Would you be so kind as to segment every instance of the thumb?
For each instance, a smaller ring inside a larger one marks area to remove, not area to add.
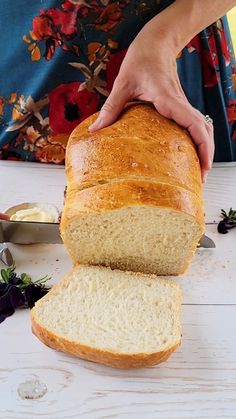
[[[126,103],[131,97],[127,88],[127,86],[122,85],[117,78],[114,84],[113,88],[109,96],[101,109],[98,117],[96,121],[89,127],[89,131],[92,132],[110,125],[117,119],[124,107]]]

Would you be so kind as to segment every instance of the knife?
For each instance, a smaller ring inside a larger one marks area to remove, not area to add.
[[[59,227],[59,223],[28,222],[24,221],[8,221],[2,220],[0,223],[0,243],[6,242],[18,244],[27,244],[42,243],[61,244],[63,243],[60,234]],[[198,247],[209,248],[215,248],[215,244],[212,239],[211,239],[205,235],[203,235],[199,243]]]
[[[0,221],[0,243],[4,243],[7,242],[17,244],[32,244],[41,243],[62,244],[62,240],[60,234],[59,227],[59,223],[28,222],[26,221]]]

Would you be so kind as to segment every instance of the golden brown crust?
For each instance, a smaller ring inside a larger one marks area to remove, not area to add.
[[[66,205],[63,212],[61,222],[61,228],[62,238],[65,234],[65,230],[72,219],[88,215],[94,215],[127,207],[148,205],[160,208],[160,207],[183,213],[194,218],[199,225],[203,234],[204,231],[203,205],[199,198],[194,194],[182,188],[163,183],[156,184],[142,180],[129,180],[120,182],[110,183],[93,187],[77,192],[68,188],[67,194]]]
[[[119,368],[134,368],[150,366],[158,364],[167,360],[173,351],[174,352],[180,344],[180,341],[167,350],[155,353],[147,354],[136,354],[132,355],[126,354],[117,354],[86,346],[87,345],[82,345],[76,342],[72,342],[60,336],[60,337],[51,332],[37,322],[33,311],[32,316],[32,331],[43,343],[52,348],[78,357],[87,360],[103,364],[107,366]]]
[[[59,336],[49,330],[37,320],[37,308],[43,306],[46,301],[50,301],[54,294],[60,291],[60,287],[66,287],[74,271],[66,275],[60,282],[53,286],[49,293],[39,300],[31,311],[32,331],[43,343],[52,348],[78,357],[87,360],[103,364],[111,367],[122,368],[135,368],[155,365],[165,361],[180,345],[181,341],[180,340],[163,351],[151,353],[127,354],[114,353],[110,351],[102,350],[98,348],[93,348],[67,339],[62,336]],[[179,291],[176,303],[178,310],[177,316],[180,320],[180,314],[182,298],[182,294],[179,285],[173,281],[169,281],[169,286],[178,287]],[[156,280],[165,282],[165,280],[158,278],[154,275],[148,275],[137,273],[132,273],[132,276],[152,278]],[[74,270],[80,268],[77,265]]]
[[[71,134],[67,148],[66,168],[68,180],[71,186],[81,189],[100,181],[121,178],[131,178],[137,176],[157,179],[169,183],[181,186],[201,196],[201,179],[199,162],[195,148],[189,134],[175,123],[161,116],[150,104],[133,104],[125,109],[118,120],[112,125],[94,133],[88,133],[88,127],[96,119],[96,114],[81,123]]]

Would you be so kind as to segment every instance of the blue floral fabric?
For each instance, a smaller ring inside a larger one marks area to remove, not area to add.
[[[76,125],[88,116],[100,109],[110,91],[128,47],[143,26],[153,17],[171,4],[174,0],[63,0],[36,0],[29,2],[22,0],[1,0],[0,5],[1,36],[0,45],[0,159],[13,159],[63,164],[68,137]],[[177,59],[179,76],[185,92],[191,104],[197,108],[204,114],[208,114],[214,119],[216,148],[215,161],[229,161],[236,160],[236,75],[234,55],[226,18],[223,17],[198,35],[186,46]]]

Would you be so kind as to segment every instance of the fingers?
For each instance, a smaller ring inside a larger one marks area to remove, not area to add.
[[[131,92],[127,86],[117,78],[113,86],[113,88],[108,98],[102,108],[96,121],[89,127],[89,131],[92,132],[110,125],[117,119],[124,107],[127,102],[132,96]]]
[[[206,181],[209,170],[211,169],[214,156],[215,147],[214,142],[214,129],[213,124],[208,122],[204,121],[204,115],[203,118],[203,122],[208,133],[209,137],[208,148],[209,146],[208,154],[210,159],[209,161],[205,161],[205,163],[201,164],[202,172],[202,180],[204,184]],[[205,144],[203,143],[198,145],[198,150],[199,158],[201,162],[204,161],[204,158],[206,154],[205,148]]]
[[[205,122],[204,116],[190,105],[185,98],[174,98],[165,98],[165,102],[162,100],[155,100],[154,104],[158,112],[167,117],[174,120],[174,121],[188,130],[193,140],[196,145],[201,166],[202,177],[202,181],[205,182],[209,170],[211,169],[214,155],[214,142],[213,125],[209,123]]]
[[[203,115],[200,119],[195,120],[197,121],[192,120],[187,128],[194,141],[197,146],[197,149],[202,171],[202,180],[204,184],[208,173],[212,166],[214,150],[213,128],[211,133],[206,126]]]
[[[9,220],[10,219],[9,215],[2,213],[0,213],[0,220]]]

